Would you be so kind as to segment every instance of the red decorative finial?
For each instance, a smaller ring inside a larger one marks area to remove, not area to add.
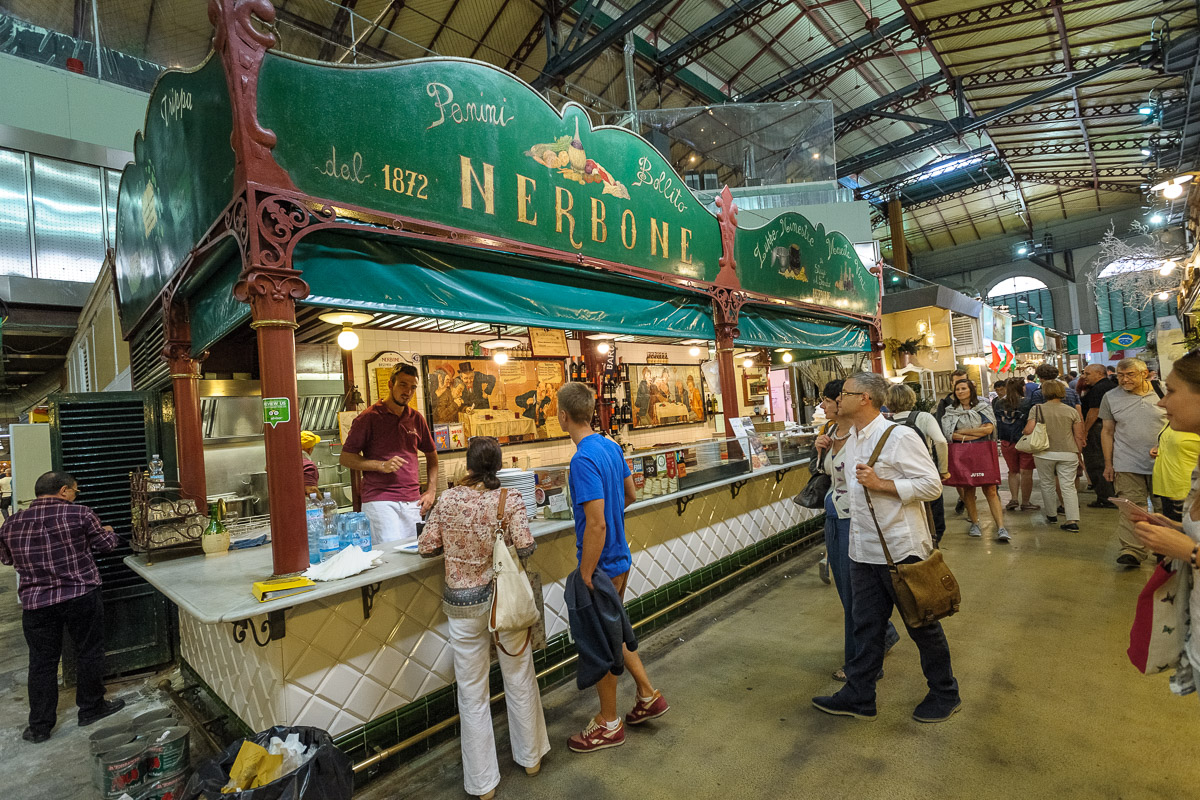
[[[738,207],[734,202],[729,188],[727,184],[716,199],[716,203],[719,209],[718,217],[723,253],[719,261],[720,269],[715,281],[719,285],[740,288],[740,281],[737,276],[734,250],[737,227],[737,217]]]

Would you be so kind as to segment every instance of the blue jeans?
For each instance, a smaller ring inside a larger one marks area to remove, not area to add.
[[[852,607],[853,596],[851,588],[849,545],[850,518],[839,519],[830,492],[825,499],[825,539],[827,556],[832,577],[844,610],[844,665],[848,665],[856,653],[856,641]],[[890,619],[887,624],[885,651],[899,641],[899,635]]]
[[[853,562],[850,570],[851,584],[853,588],[855,635],[860,649],[846,667],[847,685],[840,693],[861,712],[875,712],[876,680],[885,655],[885,621],[889,624],[895,601],[894,593],[887,565],[865,564]],[[952,672],[948,643],[940,622],[919,628],[906,628],[910,637],[918,647],[923,672],[931,695],[951,706],[959,700],[959,688]],[[915,555],[898,563],[912,563],[919,560]]]

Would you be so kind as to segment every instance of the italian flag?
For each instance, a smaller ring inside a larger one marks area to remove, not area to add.
[[[1068,350],[1069,354],[1101,354],[1105,352],[1106,334],[1094,333],[1093,334],[1073,335],[1069,337]]]

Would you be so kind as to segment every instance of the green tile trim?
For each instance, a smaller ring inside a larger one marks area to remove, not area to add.
[[[821,514],[698,569],[625,604],[631,621],[635,624],[673,603],[771,553],[779,552],[778,559],[771,559],[720,587],[696,596],[690,601],[638,629],[639,637],[681,618],[738,587],[787,557],[782,550],[793,543],[813,544],[823,534],[824,518]],[[356,762],[397,743],[457,713],[455,687],[448,685],[335,738],[335,745]],[[447,741],[458,737],[458,726],[454,725],[387,760],[369,775],[355,775],[355,789],[359,788],[375,776],[391,770]],[[575,654],[575,646],[567,631],[550,638],[545,648],[534,653],[535,670],[539,673]],[[540,690],[545,691],[574,678],[576,665],[572,664],[554,670],[539,680]],[[503,687],[498,664],[493,664],[489,682],[494,694]],[[493,710],[502,712],[503,700]]]

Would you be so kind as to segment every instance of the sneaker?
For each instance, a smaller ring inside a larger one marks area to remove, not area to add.
[[[1049,523],[1057,523],[1057,517],[1058,516],[1055,515],[1051,516],[1046,516],[1045,520]]]
[[[574,752],[585,753],[620,746],[625,742],[625,732],[623,724],[619,724],[615,730],[610,730],[605,726],[600,724],[593,718],[581,733],[571,736],[568,740],[568,748]]]
[[[660,717],[668,711],[670,707],[660,691],[656,690],[651,698],[647,700],[637,697],[634,708],[625,716],[625,724],[636,725]]]
[[[982,537],[982,532],[980,528],[977,523],[972,523],[967,534],[972,537]]]
[[[1119,565],[1131,567],[1139,567],[1141,563],[1141,559],[1137,553],[1130,551],[1122,551],[1118,556],[1116,560]]]
[[[1065,510],[1064,506],[1060,505],[1058,505],[1056,511],[1059,514],[1064,514]]]
[[[866,706],[853,706],[843,698],[839,697],[840,693],[830,696],[812,697],[812,705],[827,714],[852,717],[856,719],[871,720],[875,719],[876,713],[874,705]]]
[[[819,563],[819,577],[822,582],[828,586],[831,582],[830,571],[828,557],[825,555]]]
[[[1008,542],[1011,540],[1011,536],[1007,529],[1002,527],[997,530],[997,534],[996,534],[998,542]]]
[[[535,765],[526,767],[524,768],[527,775],[531,777],[537,776],[540,772],[541,766],[541,761],[540,759]]]
[[[78,717],[78,725],[82,727],[87,726],[118,712],[125,707],[125,700],[121,699],[109,701],[103,701],[101,705],[95,709],[87,712],[80,710]]]
[[[965,508],[965,501],[959,499],[956,504],[954,509],[954,513],[960,515],[964,512]]]
[[[928,695],[914,710],[912,717],[916,721],[924,723],[935,723],[944,722],[961,709],[962,703],[960,698],[952,703]]]
[[[1108,501],[1103,501],[1097,500],[1087,504],[1087,507],[1101,509],[1116,509],[1115,505]]]
[[[1070,522],[1060,525],[1060,528],[1065,531],[1074,532],[1080,532],[1079,524],[1072,522]]]
[[[30,727],[26,727],[22,734],[22,739],[35,744],[43,743],[49,739],[51,735],[49,731],[38,731]]]

